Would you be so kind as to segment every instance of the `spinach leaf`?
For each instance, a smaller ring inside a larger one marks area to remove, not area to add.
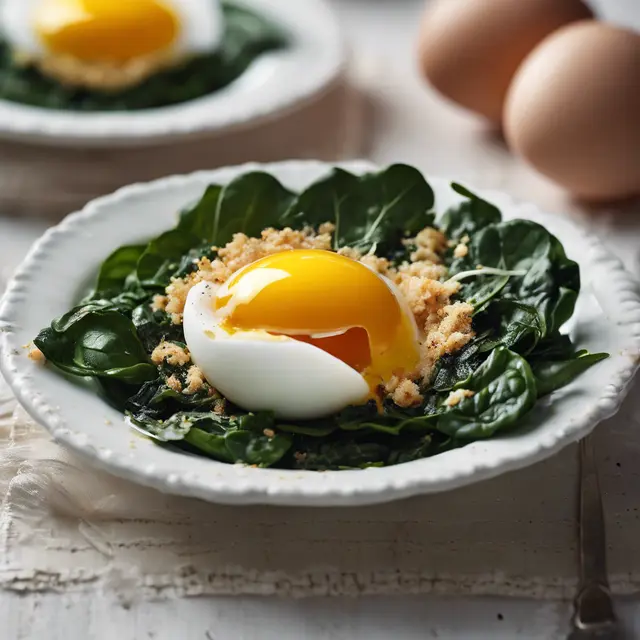
[[[78,307],[53,323],[51,327],[41,331],[34,342],[50,362],[60,369],[72,375],[112,378],[131,384],[139,384],[157,377],[156,367],[151,364],[132,323],[126,316],[115,310],[94,309],[92,305],[88,305],[89,309]]]
[[[434,216],[430,213],[434,203],[434,193],[419,170],[406,165],[397,164],[377,173],[366,174],[360,178],[362,205],[357,211],[353,211],[347,220],[342,220],[339,236],[339,244],[354,246],[364,252],[375,246],[383,247],[391,242],[399,240],[403,236],[412,235],[433,223]]]
[[[212,245],[215,236],[214,227],[214,223],[216,219],[216,213],[223,187],[213,184],[208,186],[203,195],[194,205],[182,211],[177,229],[206,241]]]
[[[260,237],[262,230],[268,227],[280,227],[280,221],[294,199],[294,195],[281,185],[279,181],[269,174],[261,172],[251,172],[240,176],[232,181],[223,188],[210,221],[209,235],[205,236],[208,241],[218,246],[223,246],[230,241],[235,233],[244,233],[249,236]]]
[[[464,285],[464,299],[476,309],[474,313],[477,313],[485,307],[490,301],[499,296],[509,282],[510,276],[499,276],[495,277],[489,276],[478,276],[472,283]]]
[[[270,467],[279,461],[291,448],[292,440],[288,434],[280,433],[270,436],[252,431],[238,430],[226,434],[225,445],[234,462],[240,462],[251,465],[256,465],[262,467]]]
[[[452,354],[446,354],[439,359],[431,384],[432,388],[439,392],[451,390],[459,383],[468,379],[484,360],[486,356],[482,350],[482,346],[488,338],[488,334],[478,335],[458,351]]]
[[[390,435],[397,435],[408,432],[418,432],[422,433],[429,432],[434,430],[433,422],[436,417],[436,410],[430,395],[426,394],[425,400],[418,407],[400,408],[391,401],[383,402],[383,411],[379,410],[377,404],[372,401],[364,405],[348,407],[339,413],[335,419],[339,428],[346,432],[368,431],[372,433],[382,433]]]
[[[536,381],[529,365],[523,357],[499,345],[486,360],[466,381],[457,384],[458,388],[464,388],[476,392],[473,396],[462,400],[456,405],[438,416],[437,426],[438,430],[459,440],[471,440],[487,438],[499,431],[503,431],[516,425],[519,419],[534,406],[537,396]]]
[[[532,370],[537,382],[538,397],[544,396],[571,383],[575,379],[591,367],[601,361],[607,358],[609,354],[601,353],[597,354],[581,353],[570,359],[565,360],[547,361],[541,360],[532,362]]]
[[[555,332],[555,333],[543,339],[529,355],[529,360],[550,360],[552,361],[570,359],[574,356],[576,350],[569,336]]]
[[[231,463],[240,462],[265,467],[275,464],[291,449],[292,437],[286,434],[277,432],[267,434],[265,431],[273,428],[273,416],[267,413],[261,414],[248,414],[233,418],[209,412],[199,412],[194,411],[176,413],[166,420],[140,419],[132,417],[133,422],[156,439],[177,444],[189,450],[199,452],[221,461]]]
[[[163,290],[169,283],[171,277],[179,267],[183,255],[199,244],[201,239],[178,228],[164,233],[149,242],[145,250],[140,257],[137,266],[137,279],[143,287],[159,291]]]
[[[408,462],[440,453],[456,446],[453,440],[437,432],[425,434],[391,435],[377,434],[374,439],[357,434],[338,433],[328,438],[318,439],[298,438],[294,442],[289,463],[294,469],[317,470],[330,470],[334,469],[345,470],[387,466]]]
[[[511,277],[503,291],[503,295],[537,309],[545,323],[545,337],[555,332],[571,317],[580,288],[579,265],[567,258],[561,243],[542,226],[528,220],[514,220],[487,226],[472,239],[466,265],[478,265],[524,273],[522,277]]]
[[[318,438],[323,438],[335,432],[339,425],[333,420],[327,419],[325,420],[307,421],[301,424],[297,423],[280,422],[276,425],[280,431],[294,435],[300,435]]]
[[[182,325],[177,325],[172,322],[170,316],[162,311],[153,311],[149,302],[145,302],[134,309],[132,313],[132,321],[137,332],[138,336],[147,352],[151,353],[159,343],[165,340],[181,342],[184,343],[185,341]]]
[[[295,452],[291,463],[294,469],[320,471],[336,469],[360,469],[372,466],[383,466],[386,462],[390,453],[390,447],[382,442],[368,441],[360,441],[354,437],[343,438],[317,439],[312,439],[294,442]]]
[[[281,226],[289,226],[300,229],[306,226],[317,227],[323,223],[328,222],[335,224],[334,241],[335,250],[348,243],[349,234],[345,234],[343,223],[349,228],[349,220],[354,211],[362,207],[359,194],[360,178],[340,168],[334,168],[327,176],[320,179],[314,183],[297,196],[280,221]]]
[[[176,391],[167,385],[166,381],[167,375],[159,375],[156,379],[144,383],[135,395],[130,395],[125,404],[125,408],[129,414],[139,422],[143,422],[148,419],[155,420],[167,419],[177,412],[194,411],[198,412],[210,409],[219,396],[210,394],[208,387],[197,393],[189,395]]]
[[[388,465],[400,464],[417,460],[439,454],[454,448],[459,445],[451,438],[445,437],[436,433],[433,433],[423,436],[411,438],[401,439],[396,443],[392,443],[392,449],[386,463]]]
[[[533,351],[545,332],[544,318],[531,306],[509,299],[500,299],[492,301],[485,310],[474,317],[474,328],[480,332],[491,332],[493,336],[481,346],[481,351],[490,351],[498,345],[502,345],[522,355],[526,355]]]
[[[457,242],[466,235],[472,238],[480,230],[492,224],[501,222],[502,218],[500,210],[492,204],[482,199],[464,187],[456,183],[451,184],[452,189],[467,199],[447,210],[438,221],[438,225],[450,241]]]
[[[117,92],[68,87],[42,73],[34,66],[26,66],[15,61],[12,48],[8,42],[0,39],[0,98],[16,102],[47,108],[80,111],[128,111],[164,107],[196,99],[219,90],[241,76],[250,65],[264,53],[281,49],[288,45],[290,38],[281,27],[251,9],[232,2],[222,2],[225,28],[220,47],[212,53],[196,56],[172,68],[158,72],[138,85]]]
[[[356,176],[338,168],[311,186],[299,195],[281,220],[282,227],[288,225],[298,228],[306,225],[317,226],[324,222],[333,222],[336,227],[334,234],[334,250],[347,245],[365,252],[375,247],[377,255],[385,255],[405,237],[412,235],[433,223],[433,216],[430,211],[434,203],[433,191],[419,171],[406,165],[395,164],[380,172]]]
[[[128,279],[135,273],[139,259],[146,249],[146,245],[127,245],[119,248],[108,257],[101,266],[98,278],[93,292],[90,297],[92,299],[109,299],[114,298],[122,294]]]
[[[188,445],[187,450],[193,450],[194,452],[206,455],[221,462],[234,463],[235,461],[233,457],[227,449],[226,444],[226,433],[215,433],[208,431],[204,431],[195,426],[186,433],[183,441]]]

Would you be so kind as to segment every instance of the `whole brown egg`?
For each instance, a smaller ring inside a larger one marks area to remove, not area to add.
[[[571,22],[591,17],[591,11],[579,0],[437,0],[429,3],[423,20],[419,41],[419,62],[423,74],[435,89],[453,101],[498,123],[501,118],[504,100],[511,80],[521,62],[540,41],[555,30]]]
[[[510,146],[541,172],[579,197],[592,200],[616,199],[640,194],[640,34],[603,23],[586,21],[565,27],[543,41],[532,53],[518,71],[509,93],[505,109],[505,133]]]

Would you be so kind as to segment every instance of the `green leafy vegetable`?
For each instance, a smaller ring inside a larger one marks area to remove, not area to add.
[[[293,194],[286,189],[271,175],[259,172],[253,172],[241,176],[231,182],[223,189],[211,222],[210,235],[205,236],[206,240],[221,247],[232,239],[233,234],[241,232],[249,236],[259,237],[262,230],[270,226],[278,227],[281,219],[293,200]]]
[[[200,239],[187,233],[181,229],[175,229],[167,232],[149,242],[145,250],[138,260],[136,276],[138,281],[143,287],[160,290],[169,284],[171,276],[178,270],[183,255],[196,245],[200,244]]]
[[[489,351],[498,345],[502,345],[524,356],[533,351],[545,333],[545,325],[544,320],[534,307],[509,299],[504,298],[491,302],[483,312],[475,316],[474,326],[478,332],[491,332],[493,336],[482,345],[481,351]]]
[[[314,440],[304,444],[304,452],[299,452],[293,459],[293,466],[297,469],[321,471],[335,469],[361,469],[373,466],[384,466],[390,454],[390,448],[385,444],[373,441],[372,442],[360,441],[354,438],[342,439]]]
[[[419,171],[406,165],[396,164],[383,171],[358,177],[336,168],[330,175],[316,183],[297,197],[281,221],[282,226],[290,225],[299,228],[305,225],[317,226],[325,221],[335,223],[334,244],[335,249],[345,246],[355,247],[365,253],[373,248],[381,256],[400,246],[402,238],[412,235],[433,223],[432,207],[434,203],[433,191]]]
[[[134,419],[135,424],[158,440],[186,445],[187,449],[196,451],[223,462],[234,463],[238,462],[265,467],[274,465],[288,452],[292,444],[292,437],[284,433],[268,432],[273,426],[274,419],[271,414],[248,414],[235,418],[218,415],[212,412],[203,412],[194,411],[176,413],[166,420]]]
[[[459,383],[468,379],[484,360],[484,355],[482,348],[485,341],[489,339],[488,333],[483,335],[477,336],[464,346],[458,352],[441,357],[437,365],[435,374],[431,383],[433,388],[439,392],[452,390]]]
[[[141,256],[145,251],[147,245],[133,245],[120,247],[102,264],[95,288],[90,297],[92,299],[107,299],[119,296],[127,287],[128,281],[135,274],[138,262]]]
[[[537,382],[538,396],[541,397],[549,394],[569,384],[579,376],[594,365],[608,357],[608,354],[601,353],[597,354],[582,353],[568,360],[546,361],[534,361],[532,364],[532,369]]]
[[[185,232],[192,236],[205,240],[212,245],[215,234],[214,227],[218,205],[223,189],[220,185],[209,185],[202,196],[197,203],[183,211],[180,215],[180,219],[176,230]]]
[[[459,440],[471,440],[487,438],[499,431],[503,431],[516,425],[518,420],[532,408],[537,398],[536,380],[527,361],[521,356],[499,345],[488,358],[466,381],[457,384],[461,388],[475,392],[472,397],[465,398],[452,408],[438,416],[437,428],[444,433]]]
[[[112,310],[92,310],[85,312],[81,309],[76,309],[52,324],[50,328],[43,330],[33,342],[41,350],[48,360],[67,373],[79,376],[90,376],[112,378],[131,384],[142,383],[157,377],[156,368],[150,363],[147,355],[131,321],[119,312]]]
[[[50,363],[68,374],[94,378],[105,399],[127,415],[133,425],[158,443],[230,463],[308,470],[359,469],[411,462],[514,429],[538,398],[564,386],[606,356],[579,351],[559,329],[572,313],[580,285],[578,265],[567,258],[561,243],[541,226],[525,220],[502,222],[499,209],[456,184],[452,187],[467,199],[441,216],[439,226],[454,243],[470,237],[468,255],[457,259],[450,248],[444,257],[451,279],[462,282],[457,298],[473,305],[473,338],[461,348],[439,358],[429,384],[424,383],[414,407],[399,407],[390,397],[347,408],[330,417],[306,422],[279,420],[270,412],[250,413],[226,401],[223,412],[219,394],[206,382],[189,389],[190,362],[152,364],[151,353],[164,340],[186,348],[183,327],[152,301],[174,279],[190,275],[202,258],[216,259],[218,250],[240,232],[258,237],[265,227],[303,229],[330,222],[335,225],[334,248],[351,247],[385,257],[397,265],[411,258],[411,237],[434,222],[432,189],[415,168],[395,164],[382,171],[358,176],[338,168],[297,194],[264,172],[248,172],[224,186],[209,185],[200,201],[184,209],[175,228],[142,245],[128,245],[113,252],[103,264],[93,290],[80,304],[41,332],[35,341]],[[450,392],[467,389],[474,394],[452,405]]]
[[[574,355],[576,350],[569,336],[555,332],[541,341],[530,355],[530,359],[543,360],[558,360],[571,359]]]
[[[468,199],[451,208],[445,212],[438,222],[440,228],[451,241],[459,242],[465,236],[471,238],[480,230],[492,224],[499,223],[502,218],[499,209],[490,203],[480,198],[464,187],[452,182],[452,190]]]
[[[545,321],[545,337],[557,331],[572,315],[580,287],[579,265],[567,258],[561,243],[539,224],[525,220],[513,220],[487,226],[473,237],[468,256],[451,267],[453,271],[475,269],[477,265],[516,272],[523,272],[522,276],[511,276],[501,295],[536,308]]]
[[[288,45],[289,38],[281,28],[252,10],[234,2],[223,2],[225,30],[220,47],[213,53],[198,56],[167,70],[160,71],[140,84],[121,91],[100,91],[68,87],[44,75],[34,66],[25,66],[16,62],[9,42],[0,40],[0,99],[46,108],[79,111],[128,111],[164,107],[196,99],[215,92],[228,85],[244,73],[251,64],[264,53],[281,49]]]

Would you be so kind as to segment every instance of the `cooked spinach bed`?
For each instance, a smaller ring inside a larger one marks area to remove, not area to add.
[[[465,200],[435,219],[433,191],[417,169],[397,164],[380,172],[357,176],[337,168],[301,193],[292,193],[269,174],[254,172],[243,175],[225,186],[211,185],[200,201],[182,212],[177,227],[144,244],[120,247],[103,263],[94,290],[79,305],[39,334],[34,342],[52,364],[68,374],[95,378],[107,401],[128,415],[134,424],[158,442],[226,462],[309,470],[350,469],[391,465],[431,456],[517,427],[539,398],[566,385],[607,355],[579,352],[560,328],[572,314],[580,287],[579,265],[568,259],[560,242],[539,224],[525,220],[502,221],[501,211],[458,185],[451,185]],[[451,275],[461,278],[460,299],[473,303],[475,337],[459,351],[441,358],[421,406],[403,409],[386,399],[381,413],[374,403],[350,407],[330,418],[311,422],[290,423],[277,420],[271,413],[251,414],[228,404],[224,415],[211,411],[216,398],[202,392],[189,395],[174,391],[166,382],[172,376],[185,383],[187,366],[152,365],[149,354],[162,339],[184,344],[183,326],[173,324],[164,311],[152,311],[151,300],[173,279],[195,270],[194,258],[215,256],[211,246],[224,246],[237,231],[256,237],[266,227],[302,229],[329,221],[336,225],[334,249],[349,245],[400,262],[408,257],[403,241],[430,224],[440,228],[453,241],[470,236],[468,256],[457,260],[450,250],[445,259]],[[445,401],[452,389],[472,390],[475,394],[450,407]],[[494,269],[491,273],[476,273],[477,264]]]
[[[199,56],[179,66],[158,73],[137,86],[118,92],[102,92],[93,90],[66,87],[42,74],[35,67],[23,67],[15,63],[8,43],[0,39],[0,99],[46,108],[79,111],[104,111],[137,110],[164,107],[196,99],[214,92],[228,85],[244,73],[251,63],[264,53],[286,47],[289,39],[282,29],[266,18],[251,10],[233,2],[224,2],[223,9],[226,24],[224,37],[220,48],[214,53]]]

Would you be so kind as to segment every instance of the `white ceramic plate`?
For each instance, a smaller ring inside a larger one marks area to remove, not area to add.
[[[0,367],[22,404],[32,416],[50,430],[54,438],[96,464],[116,474],[164,491],[228,503],[263,503],[305,505],[342,505],[380,502],[419,493],[437,492],[481,480],[543,459],[590,432],[598,422],[616,412],[638,365],[640,349],[640,300],[634,280],[600,242],[563,219],[543,214],[531,205],[516,204],[505,194],[479,192],[502,208],[505,218],[523,217],[540,222],[561,239],[569,255],[581,263],[583,285],[571,330],[579,345],[594,352],[607,351],[612,356],[589,371],[572,384],[541,402],[518,430],[506,436],[480,442],[430,458],[388,468],[318,473],[250,468],[172,452],[135,435],[123,422],[122,415],[106,405],[91,391],[28,359],[24,346],[55,317],[67,311],[93,279],[102,260],[119,245],[145,240],[173,226],[179,209],[198,198],[210,182],[224,183],[247,170],[262,168],[279,178],[289,188],[299,190],[329,170],[326,164],[314,162],[292,162],[261,166],[249,165],[174,177],[146,184],[133,185],[89,204],[82,212],[71,215],[37,242],[13,279],[0,307]],[[457,198],[443,179],[432,179],[440,212]],[[368,163],[348,163],[345,168],[359,173],[373,168]]]
[[[98,146],[102,147],[147,145],[172,139],[212,133],[248,125],[296,106],[323,92],[342,72],[345,56],[341,35],[333,12],[323,0],[237,0],[282,25],[291,35],[293,43],[289,48],[261,56],[239,79],[217,92],[183,104],[162,108],[128,112],[105,112],[81,113],[32,107],[0,99],[0,138],[26,141],[59,146]]]

